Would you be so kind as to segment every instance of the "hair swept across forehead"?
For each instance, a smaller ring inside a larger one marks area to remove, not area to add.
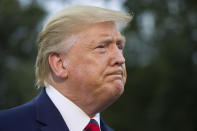
[[[98,7],[90,6],[71,6],[73,7],[66,8],[60,11],[50,18],[46,24],[43,29],[44,30],[49,26],[54,26],[60,24],[62,23],[60,22],[65,22],[65,24],[69,23],[69,26],[67,26],[72,28],[74,26],[75,26],[79,27],[79,23],[81,26],[85,24],[85,25],[95,23],[109,21],[120,22],[124,23],[128,23],[131,19],[132,17],[128,14],[113,10],[106,9]],[[74,28],[75,30],[76,28],[76,27]]]
[[[36,84],[39,88],[44,86],[44,81],[48,81],[48,77],[50,72],[51,72],[50,67],[48,61],[48,57],[50,53],[58,53],[63,51],[65,52],[71,47],[74,42],[63,43],[62,41],[65,40],[78,31],[82,30],[82,29],[91,24],[102,22],[109,21],[126,25],[127,23],[131,21],[132,17],[131,15],[117,11],[91,6],[75,6],[67,8],[66,8],[58,12],[51,17],[50,18],[44,26],[38,37],[37,43],[38,49],[38,53],[35,66],[36,70],[35,74],[36,76]]]

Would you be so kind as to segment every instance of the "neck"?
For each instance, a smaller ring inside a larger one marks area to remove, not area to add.
[[[81,97],[81,94],[78,94],[77,91],[70,90],[68,89],[73,89],[68,87],[67,87],[65,83],[58,83],[50,82],[49,84],[64,96],[74,103],[76,105],[91,118],[92,118],[100,111],[95,107],[94,100],[94,99],[89,98],[85,97]],[[86,99],[83,99],[84,98]]]

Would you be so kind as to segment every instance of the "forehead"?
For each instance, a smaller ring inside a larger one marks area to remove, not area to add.
[[[119,31],[117,29],[115,24],[113,23],[115,22],[100,22],[102,23],[98,23],[92,24],[88,26],[83,30],[80,33],[79,31],[79,36],[82,36],[79,38],[83,39],[88,40],[96,39],[99,39],[107,37],[110,37],[112,39],[123,39],[123,37]]]

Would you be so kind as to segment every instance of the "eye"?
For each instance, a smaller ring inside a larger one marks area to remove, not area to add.
[[[116,43],[117,47],[121,50],[123,50],[124,47],[122,41],[121,43],[120,41]]]
[[[100,45],[98,46],[96,47],[98,48],[105,48],[105,45]]]
[[[106,48],[107,49],[105,44],[102,44],[98,45],[95,49],[96,51],[102,53],[106,52]]]

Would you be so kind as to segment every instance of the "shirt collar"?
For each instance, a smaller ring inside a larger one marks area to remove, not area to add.
[[[86,126],[89,123],[90,119],[88,115],[81,109],[66,97],[64,96],[57,90],[52,86],[47,83],[45,83],[46,88],[46,92],[49,97],[56,107],[62,116],[69,129],[69,130],[74,131],[82,131]],[[98,123],[100,127],[100,113],[97,113],[93,119],[95,119]]]

